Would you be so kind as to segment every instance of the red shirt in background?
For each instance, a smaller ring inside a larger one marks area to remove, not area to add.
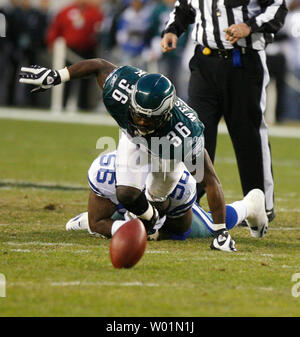
[[[47,33],[46,40],[47,45],[51,48],[56,38],[60,37],[64,37],[69,48],[80,50],[87,50],[95,48],[97,43],[96,36],[97,32],[99,29],[103,18],[103,14],[97,6],[89,5],[71,5],[60,11],[51,23]]]

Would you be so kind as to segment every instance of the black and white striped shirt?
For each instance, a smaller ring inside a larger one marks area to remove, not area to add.
[[[177,0],[174,9],[171,13],[164,33],[171,32],[179,36],[185,31],[190,24],[194,24],[194,28],[192,32],[192,39],[198,44],[215,49],[229,49],[233,48],[229,41],[225,41],[225,34],[223,30],[233,24],[246,23],[251,27],[251,33],[248,37],[241,39],[236,43],[240,46],[260,50],[264,49],[268,43],[272,42],[274,35],[283,25],[287,11],[285,0]]]

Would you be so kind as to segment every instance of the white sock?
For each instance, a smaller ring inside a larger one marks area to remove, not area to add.
[[[86,226],[89,233],[89,234],[93,235],[98,233],[96,233],[91,231],[89,224],[88,217],[88,212],[83,212],[85,213],[82,213],[80,220],[83,224],[85,228]]]
[[[87,229],[89,233],[89,234],[94,235],[99,233],[93,232],[91,230],[89,225],[88,223],[88,228]]]
[[[240,223],[246,219],[248,215],[248,212],[246,202],[243,200],[239,200],[241,201],[236,201],[229,205],[234,208],[237,213],[238,217],[237,223],[239,224]]]
[[[225,223],[221,224],[217,224],[211,223],[210,227],[215,231],[220,231],[218,230],[226,229],[226,225]]]

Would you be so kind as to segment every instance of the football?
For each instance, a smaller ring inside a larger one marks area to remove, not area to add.
[[[115,268],[131,268],[140,260],[144,253],[146,248],[147,238],[146,231],[142,221],[137,218],[127,222],[121,227],[117,231],[114,235],[111,240],[110,247],[110,258],[112,263]]]

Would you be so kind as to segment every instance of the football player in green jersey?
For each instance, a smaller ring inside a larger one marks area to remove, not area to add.
[[[203,133],[204,127],[194,111],[184,102],[177,97],[172,83],[164,76],[160,74],[149,74],[140,69],[129,66],[123,66],[119,67],[103,59],[92,59],[82,61],[60,70],[49,69],[38,66],[21,67],[20,82],[35,85],[34,92],[44,91],[63,82],[88,76],[95,76],[100,87],[103,91],[103,101],[108,111],[118,124],[123,132],[118,145],[116,161],[116,193],[118,201],[130,212],[139,217],[144,223],[149,234],[161,216],[167,211],[169,204],[168,196],[174,189],[183,173],[185,166],[202,185],[206,191],[208,203],[214,224],[215,235],[210,248],[229,252],[236,251],[235,244],[225,226],[226,209],[222,187],[213,167],[212,163],[204,147]],[[144,183],[138,162],[150,159],[153,168],[147,177],[145,193],[143,189]]]

